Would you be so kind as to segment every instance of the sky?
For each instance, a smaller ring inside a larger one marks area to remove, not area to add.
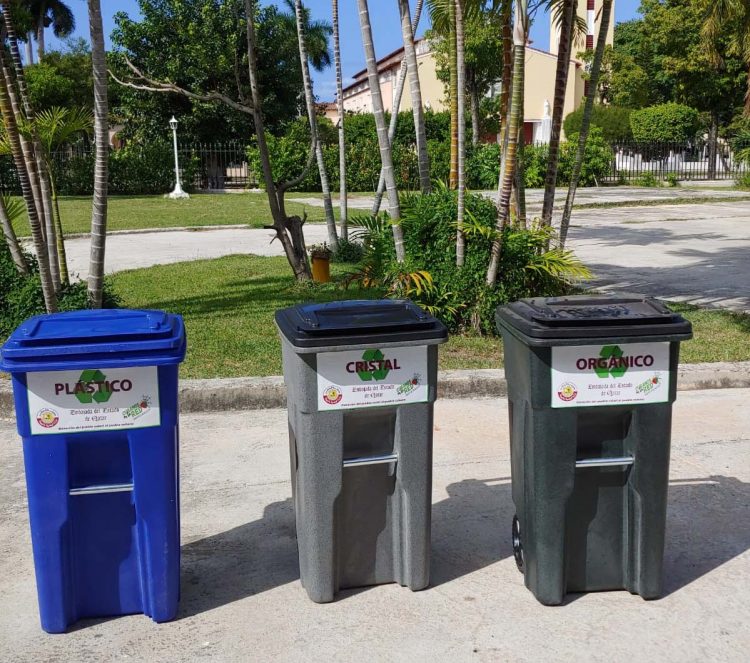
[[[344,85],[351,81],[351,75],[365,67],[355,0],[339,0],[342,65],[345,80]],[[369,4],[376,54],[381,57],[402,46],[400,23],[396,0],[370,0]],[[122,10],[132,18],[140,16],[137,0],[101,0],[105,35],[109,36],[114,26],[113,15]],[[313,72],[315,94],[321,102],[333,100],[335,93],[335,73],[332,66],[323,72]],[[545,15],[539,15],[531,30],[532,45],[546,51],[549,47],[549,18]],[[76,37],[81,36],[88,40],[89,36],[86,0],[66,0],[76,16]],[[615,0],[615,22],[622,22],[636,17],[640,0]],[[313,18],[331,21],[331,0],[306,0],[305,4],[310,8]],[[55,48],[59,41],[48,30],[47,39],[49,48]],[[424,14],[418,30],[419,37],[430,25]],[[415,0],[409,0],[413,11]],[[272,4],[269,0],[261,4]]]

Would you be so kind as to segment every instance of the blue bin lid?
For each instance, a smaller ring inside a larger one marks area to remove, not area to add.
[[[97,309],[34,316],[23,323],[13,332],[0,351],[0,369],[9,372],[20,372],[74,369],[95,362],[102,367],[176,364],[184,359],[186,344],[184,325],[181,316],[153,310]]]

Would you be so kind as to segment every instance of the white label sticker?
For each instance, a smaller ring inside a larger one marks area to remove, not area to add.
[[[579,407],[649,403],[662,403],[668,400],[670,378],[669,363],[669,343],[646,343],[552,347],[551,388],[551,403],[553,408]]]
[[[323,353],[317,355],[318,410],[335,410],[424,402],[428,401],[427,368],[427,346],[410,347],[390,347],[380,349],[376,347],[364,350]]]
[[[27,386],[31,431],[33,435],[69,433],[99,430],[112,430],[146,428],[160,425],[160,408],[158,378],[158,367],[146,367],[73,370],[27,373]]]

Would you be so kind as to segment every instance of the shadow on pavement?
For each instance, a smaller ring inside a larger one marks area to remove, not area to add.
[[[185,545],[182,549],[182,594],[179,617],[192,616],[263,592],[299,579],[299,573],[294,516],[291,499],[267,505],[261,519]],[[664,571],[664,597],[675,592],[750,549],[750,485],[733,477],[713,476],[705,478],[670,481]],[[467,479],[447,486],[448,498],[433,504],[431,587],[445,584],[511,556],[511,522],[515,509],[511,497],[511,481],[508,477],[483,480]],[[357,588],[343,592],[337,598],[342,599],[365,590]],[[570,594],[566,603],[572,603],[580,595]]]
[[[675,592],[750,549],[750,484],[733,477],[711,476],[706,478],[674,480],[670,481],[667,520],[666,545],[664,567],[664,597]]]
[[[470,479],[447,485],[448,498],[434,504],[432,510],[432,548],[431,587],[446,583],[478,570],[512,555],[511,538],[511,523],[515,510],[511,497],[511,480],[507,477],[482,480]]]
[[[229,530],[183,545],[182,551],[181,598],[178,618],[192,616],[266,591],[299,579],[299,572],[294,513],[291,498],[266,505],[262,518]]]

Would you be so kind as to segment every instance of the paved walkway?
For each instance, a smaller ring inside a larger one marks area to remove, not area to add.
[[[624,289],[666,298],[740,310],[750,310],[750,201],[740,202],[576,210],[568,244],[594,272],[596,278],[590,285],[607,289]],[[108,238],[106,266],[108,273],[139,267],[235,254],[282,255],[281,247],[271,231],[245,228],[227,228],[212,230],[190,230],[113,235]],[[71,272],[83,276],[88,272],[89,238],[83,237],[66,241]],[[307,244],[326,240],[326,228],[321,224],[306,225]]]
[[[11,422],[0,423],[0,616],[0,660],[18,663],[49,661],[264,662],[392,661],[442,663],[517,661],[746,661],[750,645],[750,509],[750,389],[680,393],[675,407],[665,563],[665,596],[649,603],[624,591],[571,595],[565,607],[543,608],[525,588],[511,556],[510,523],[514,511],[510,490],[507,407],[503,400],[439,401],[436,406],[433,504],[432,587],[417,594],[393,584],[346,592],[328,606],[311,603],[300,583],[290,497],[286,412],[273,410],[183,416],[181,434],[182,554],[182,597],[179,619],[159,626],[142,616],[83,621],[68,635],[48,636],[39,630],[27,518],[21,447]]]

